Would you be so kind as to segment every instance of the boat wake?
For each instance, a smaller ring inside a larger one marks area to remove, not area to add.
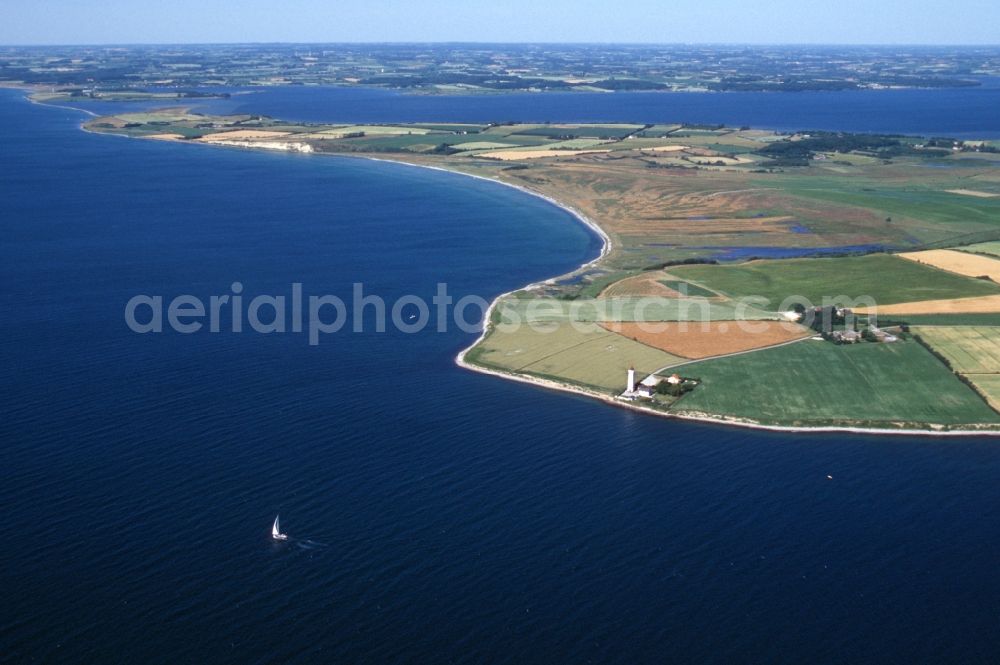
[[[280,531],[280,527],[279,516],[276,516],[271,528],[271,536],[274,541],[283,542],[296,545],[299,549],[310,550],[315,550],[327,548],[328,544],[308,539],[291,538],[286,534]]]

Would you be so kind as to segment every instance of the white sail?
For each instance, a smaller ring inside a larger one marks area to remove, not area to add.
[[[276,540],[283,540],[287,539],[287,535],[280,533],[279,516],[276,516],[272,528],[272,538]]]

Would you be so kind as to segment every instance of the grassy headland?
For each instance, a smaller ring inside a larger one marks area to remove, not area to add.
[[[485,335],[462,359],[477,368],[609,399],[623,391],[628,366],[661,386],[626,396],[628,405],[661,413],[785,427],[977,431],[1000,427],[1000,415],[993,409],[1000,368],[991,366],[973,377],[954,359],[982,350],[983,339],[1000,338],[1000,286],[990,275],[1000,275],[1000,155],[997,144],[911,137],[812,133],[784,134],[749,129],[637,124],[295,124],[253,115],[212,117],[175,109],[98,118],[86,123],[87,130],[177,142],[377,157],[462,172],[521,187],[564,204],[601,228],[611,245],[601,259],[572,273],[503,297],[496,303]],[[828,297],[868,298],[896,313],[879,329],[870,309],[858,316],[840,309],[776,311],[784,298],[795,295],[819,305]],[[939,253],[909,252],[950,246],[962,251]],[[500,326],[510,317],[523,323],[518,327]],[[935,319],[950,332],[934,335]],[[908,327],[920,323],[919,339]]]

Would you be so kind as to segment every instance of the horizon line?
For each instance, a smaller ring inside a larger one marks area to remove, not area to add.
[[[960,48],[1000,48],[1000,42],[967,43],[901,42],[642,42],[616,41],[470,41],[454,40],[432,41],[409,40],[369,41],[297,41],[276,40],[272,41],[204,41],[90,42],[67,43],[63,42],[46,42],[0,43],[0,48],[85,47],[187,46],[415,46],[429,46],[463,45],[474,46],[581,46],[585,47],[604,46],[661,47],[702,46],[721,47],[839,47],[870,48],[893,47]]]

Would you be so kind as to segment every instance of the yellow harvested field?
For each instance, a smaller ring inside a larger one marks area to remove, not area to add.
[[[903,314],[988,313],[1000,313],[1000,295],[994,295],[958,299],[919,301],[886,305],[875,308],[855,308],[856,313],[868,314],[875,313],[880,315]]]
[[[985,397],[992,408],[1000,412],[1000,327],[980,326],[920,326],[913,329],[918,335],[938,353],[946,358],[952,369],[965,377]]]
[[[179,134],[167,133],[161,134],[155,134],[147,135],[143,138],[158,140],[165,140],[172,141],[181,140],[185,138],[183,135]]]
[[[975,197],[982,198],[992,198],[1000,196],[1000,194],[993,193],[976,190],[964,189],[950,189],[944,191],[950,193]]]
[[[996,374],[974,374],[967,377],[975,386],[982,395],[986,397],[987,401],[994,410],[1000,411],[1000,375]]]
[[[811,336],[813,332],[805,327],[789,322],[767,321],[712,321],[708,322],[676,322],[654,323],[617,322],[601,324],[605,329],[674,355],[692,359],[701,359],[767,347]]]
[[[544,158],[550,158],[569,157],[583,154],[602,153],[610,152],[610,150],[604,149],[562,150],[552,150],[541,149],[537,150],[499,150],[481,154],[480,157],[505,161],[511,161]]]
[[[917,326],[912,329],[949,361],[953,370],[963,374],[1000,374],[1000,328],[989,326]]]
[[[291,132],[272,131],[262,130],[236,130],[232,131],[215,133],[204,136],[196,140],[207,142],[235,140],[245,140],[268,139],[278,138],[290,135]]]
[[[944,249],[902,253],[898,255],[906,259],[970,277],[980,277],[985,276],[996,282],[1000,283],[1000,260],[984,256],[953,250]]]
[[[645,151],[656,152],[678,152],[683,151],[689,149],[689,147],[684,145],[668,145],[664,146],[645,147],[640,148]]]

